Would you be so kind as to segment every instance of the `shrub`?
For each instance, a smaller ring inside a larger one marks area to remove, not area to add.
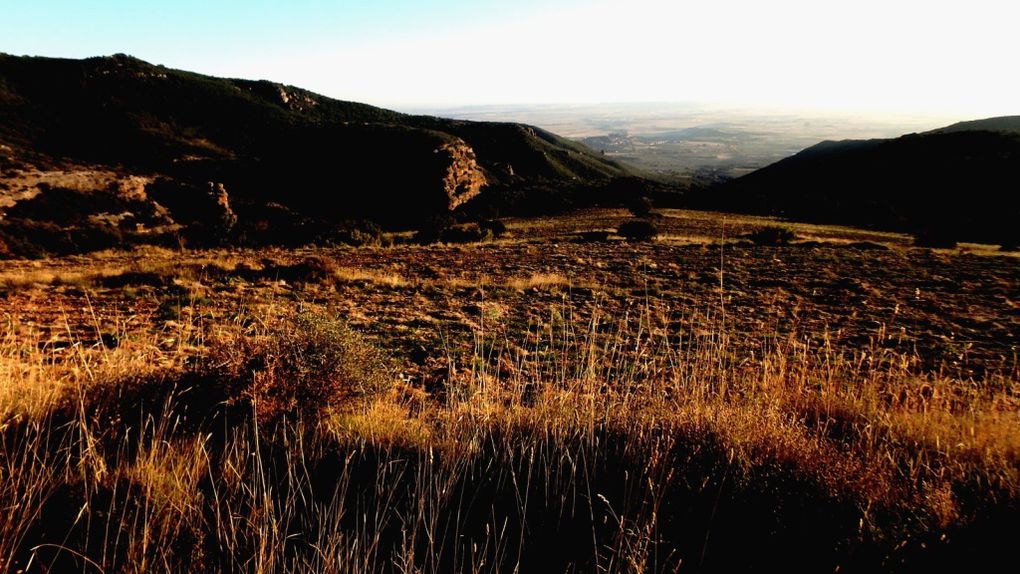
[[[630,240],[641,241],[651,240],[658,236],[658,229],[652,223],[642,220],[633,220],[621,224],[617,230],[617,234]]]
[[[304,313],[292,319],[282,320],[268,337],[245,339],[240,351],[245,367],[243,373],[253,373],[241,393],[254,404],[256,417],[269,423],[289,414],[302,414],[317,417],[328,411],[357,399],[378,395],[390,388],[394,380],[391,362],[388,356],[340,319],[320,313]]]
[[[766,226],[758,229],[743,236],[758,245],[769,246],[776,246],[787,245],[791,242],[797,239],[797,235],[792,231],[784,227],[776,226]]]
[[[451,243],[465,243],[487,241],[498,235],[497,231],[501,230],[505,232],[505,225],[497,221],[456,225],[451,217],[440,216],[428,220],[419,229],[414,236],[413,241],[420,244],[426,244],[438,242]]]
[[[122,246],[125,241],[124,233],[117,227],[109,225],[93,225],[91,226],[83,227],[72,234],[73,251],[78,252],[88,252],[117,247]]]
[[[452,217],[445,215],[441,215],[428,218],[418,228],[414,236],[414,242],[421,244],[428,244],[440,241],[443,233],[454,224]]]
[[[916,232],[914,236],[914,245],[919,247],[934,248],[955,248],[958,242],[954,234],[945,229],[933,228]]]
[[[334,261],[325,257],[316,255],[304,259],[293,264],[270,266],[264,270],[263,275],[274,280],[283,280],[289,282],[312,283],[320,283],[334,276],[338,269]]]
[[[449,227],[442,231],[440,235],[440,241],[448,243],[467,243],[484,241],[492,239],[494,235],[491,230],[483,228],[478,224],[473,223],[462,225]]]
[[[502,221],[494,219],[481,221],[478,225],[480,229],[489,231],[495,237],[503,237],[508,231],[506,226]]]
[[[325,242],[330,243],[354,246],[379,245],[383,244],[383,229],[377,224],[371,221],[365,220],[358,220],[354,221],[346,221],[342,222],[333,228],[325,237]]]
[[[627,206],[633,216],[641,218],[648,217],[651,213],[654,206],[652,200],[645,196],[637,196],[628,202]]]

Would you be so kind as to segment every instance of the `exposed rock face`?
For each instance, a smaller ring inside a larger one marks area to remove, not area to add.
[[[289,110],[298,112],[305,111],[316,106],[317,104],[316,100],[300,90],[294,89],[290,89],[282,84],[277,84],[273,83],[272,85],[275,89],[278,100],[281,105]]]
[[[442,187],[448,199],[448,209],[452,210],[479,194],[482,187],[488,183],[484,172],[478,164],[474,150],[460,139],[456,142],[446,144],[435,150],[436,154],[444,154],[448,157],[449,163],[442,181]]]
[[[215,213],[216,212],[215,218],[217,223],[227,229],[232,228],[237,222],[237,216],[230,206],[229,197],[225,187],[222,183],[208,182],[210,197],[216,205]]]

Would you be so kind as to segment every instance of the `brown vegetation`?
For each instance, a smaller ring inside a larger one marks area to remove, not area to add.
[[[1020,504],[1020,380],[1015,357],[1020,271],[1013,258],[910,250],[908,237],[866,250],[847,243],[881,237],[835,237],[829,243],[780,247],[692,244],[677,231],[654,243],[559,244],[510,221],[512,240],[474,245],[173,253],[158,249],[4,265],[4,329],[0,353],[0,570],[31,571],[588,572],[728,571],[738,569],[911,571],[980,565],[1006,555]],[[557,222],[565,238],[583,224],[572,219]]]

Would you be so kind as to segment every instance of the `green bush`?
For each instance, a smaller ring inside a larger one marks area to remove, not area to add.
[[[629,240],[640,241],[646,241],[656,238],[659,232],[655,225],[647,221],[641,220],[633,220],[621,224],[617,230],[617,234]]]

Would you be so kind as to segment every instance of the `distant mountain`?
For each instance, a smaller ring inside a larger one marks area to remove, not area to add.
[[[407,115],[369,105],[335,100],[294,87],[269,82],[217,78],[166,68],[123,55],[75,60],[0,55],[0,212],[7,210],[2,223],[48,224],[46,195],[104,193],[111,196],[101,202],[71,201],[85,210],[59,226],[72,230],[114,220],[121,232],[132,234],[184,227],[211,214],[252,235],[317,228],[348,219],[369,219],[389,226],[412,227],[431,216],[444,214],[477,197],[489,205],[501,205],[497,196],[516,194],[518,189],[596,187],[631,172],[577,144],[531,126],[503,123],[477,123]],[[92,205],[104,202],[113,212]],[[222,220],[204,223],[221,227]]]
[[[1016,245],[1020,240],[1020,115],[959,123],[926,133],[906,135],[893,139],[826,141],[713,190],[708,202],[717,208],[778,215],[798,220],[842,224],[910,232],[932,242],[973,241]]]

